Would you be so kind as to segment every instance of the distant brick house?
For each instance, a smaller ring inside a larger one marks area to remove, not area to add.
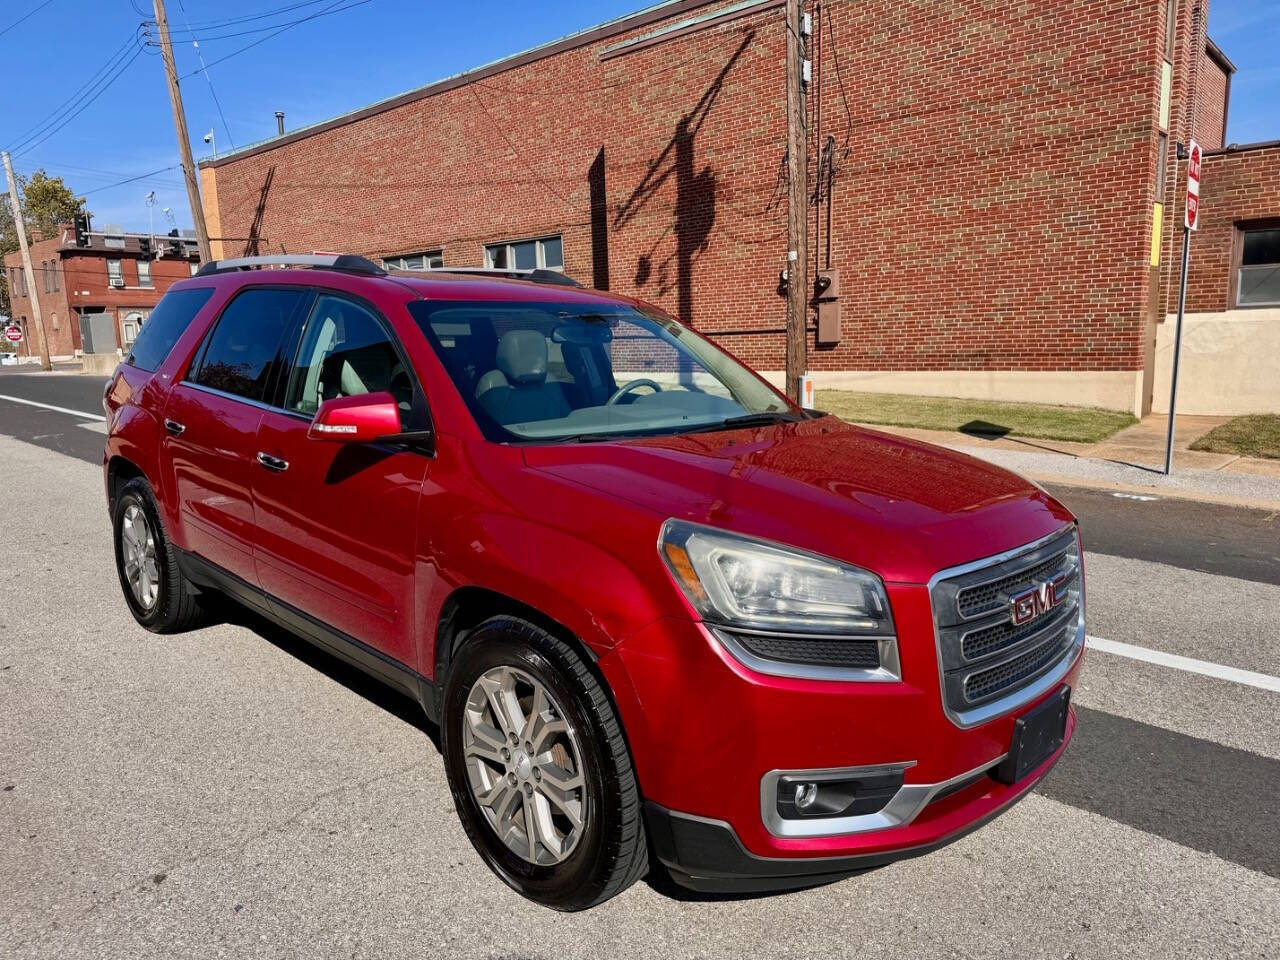
[[[59,229],[57,236],[35,240],[30,246],[36,290],[28,288],[20,252],[7,254],[4,263],[10,296],[12,319],[23,327],[25,336],[17,351],[21,357],[39,355],[39,340],[34,325],[33,295],[39,300],[52,357],[69,358],[84,350],[81,318],[90,315],[109,315],[115,342],[92,345],[97,353],[128,347],[152,309],[173,281],[191,276],[199,262],[194,239],[161,235],[155,238],[151,257],[143,256],[142,244],[151,240],[149,234],[90,232],[88,246],[76,246],[74,228],[69,224]]]
[[[1208,3],[1180,0],[1048,2],[1009,5],[829,0],[811,4],[809,115],[811,283],[827,266],[839,273],[838,320],[821,340],[813,310],[809,365],[820,386],[1093,405],[1141,412],[1151,407],[1178,232],[1172,228],[1179,171],[1174,146],[1196,134],[1207,147],[1223,147],[1232,65],[1205,36]],[[771,375],[783,369],[785,308],[778,277],[786,265],[784,31],[781,0],[667,0],[625,17],[344,115],[202,162],[203,199],[217,257],[267,250],[355,252],[398,266],[501,264],[558,268],[589,284],[654,301]],[[1206,238],[1214,212],[1214,158],[1206,164]],[[1280,216],[1265,197],[1246,216]]]

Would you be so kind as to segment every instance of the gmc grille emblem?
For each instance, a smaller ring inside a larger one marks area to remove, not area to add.
[[[1012,622],[1015,626],[1020,626],[1046,613],[1064,601],[1067,595],[1063,588],[1067,579],[1066,574],[1059,574],[1052,579],[1033,586],[1011,598]]]

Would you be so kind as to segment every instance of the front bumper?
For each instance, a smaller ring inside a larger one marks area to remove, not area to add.
[[[943,711],[929,592],[925,586],[888,584],[898,632],[902,681],[868,683],[775,677],[754,672],[735,659],[701,624],[672,618],[659,621],[616,646],[599,664],[614,685],[624,676],[635,697],[617,698],[647,803],[649,826],[656,854],[679,882],[698,889],[775,889],[821,882],[929,851],[957,839],[1007,809],[1049,771],[1074,732],[1075,715],[1070,713],[1063,745],[1037,769],[1015,784],[1002,784],[987,774],[1010,750],[1015,720],[1054,694],[1050,690],[1008,714],[965,729],[954,723]],[[905,783],[925,799],[909,817],[856,831],[782,837],[762,816],[761,784],[770,771],[876,766],[904,766]],[[1073,687],[1081,663],[1078,656],[1060,682]],[[929,794],[925,787],[950,785]]]
[[[870,852],[816,857],[761,856],[748,851],[729,822],[674,811],[648,800],[645,806],[646,824],[655,854],[677,884],[693,891],[718,893],[755,892],[801,888],[828,883],[898,861],[930,853],[964,837],[1009,809],[1045,776],[1061,756],[1075,729],[1075,710],[1070,711],[1065,742],[1039,769],[1017,784],[1006,787],[985,774],[964,792],[968,798],[943,798],[926,807],[924,813],[939,830],[937,838],[914,845]]]

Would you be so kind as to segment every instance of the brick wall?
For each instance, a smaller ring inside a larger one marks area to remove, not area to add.
[[[1218,312],[1233,308],[1239,252],[1237,247],[1240,227],[1267,221],[1280,222],[1280,141],[1270,145],[1205,155],[1203,160],[1199,228],[1192,236],[1188,275],[1187,312]],[[1180,240],[1184,213],[1182,198],[1185,194],[1186,162],[1178,163],[1178,196],[1171,222]],[[1176,312],[1179,260],[1168,263],[1168,311]]]
[[[1207,51],[1201,53],[1199,69],[1199,101],[1195,122],[1195,139],[1207,150],[1219,149],[1225,145],[1224,135],[1226,118],[1229,74]]]
[[[1163,11],[1161,0],[1119,5],[1102,0],[1033,1],[1025,4],[828,0],[817,20],[810,126],[811,186],[825,135],[836,137],[837,169],[832,209],[832,266],[841,270],[843,337],[837,348],[810,351],[812,370],[1140,370],[1147,305]],[[652,301],[707,332],[758,369],[783,367],[785,304],[776,287],[786,252],[782,10],[778,3],[622,53],[609,48],[726,5],[682,3],[665,20],[602,38],[302,137],[206,165],[203,177],[224,237],[259,236],[262,250],[341,250],[376,256],[443,247],[447,265],[479,265],[486,242],[561,233],[570,275]],[[821,211],[813,209],[810,230],[816,244]],[[244,243],[225,243],[223,255],[239,255]]]
[[[35,324],[33,296],[39,299],[51,356],[69,356],[81,348],[79,328],[68,305],[67,294],[67,278],[57,252],[62,243],[58,237],[31,243],[29,248],[35,276],[34,291],[28,286],[23,297],[23,282],[10,283],[11,318],[22,322],[27,338],[17,347],[19,356],[35,356],[40,354],[39,337]],[[12,277],[23,269],[21,251],[15,251],[5,256],[4,263],[7,276]],[[57,291],[52,290],[55,274],[57,279]],[[46,292],[46,276],[49,288]]]

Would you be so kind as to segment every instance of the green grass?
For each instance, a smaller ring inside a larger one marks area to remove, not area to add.
[[[1239,416],[1215,428],[1192,444],[1192,450],[1274,459],[1280,459],[1280,415],[1267,414]]]
[[[818,390],[816,397],[817,408],[855,422],[962,432],[991,436],[1005,435],[1077,442],[1098,442],[1137,422],[1135,417],[1127,413],[1091,408],[831,390]]]

